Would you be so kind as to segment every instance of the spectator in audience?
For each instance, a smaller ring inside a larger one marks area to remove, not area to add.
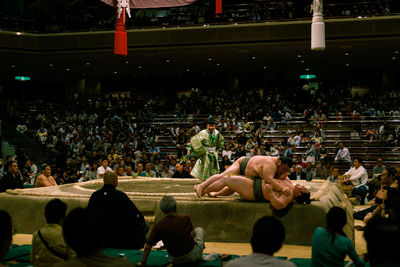
[[[325,159],[321,159],[319,163],[316,165],[315,172],[315,178],[317,179],[321,179],[326,180],[332,172],[332,164],[329,158],[323,158]]]
[[[184,162],[184,170],[185,170],[189,173],[190,173],[192,169],[190,160],[188,160]]]
[[[97,223],[103,226],[103,233],[105,237],[105,247],[109,248],[132,249],[139,249],[143,248],[145,240],[145,236],[148,230],[148,225],[141,213],[125,193],[116,189],[118,182],[118,177],[116,173],[108,170],[104,175],[103,179],[104,183],[103,187],[92,194],[89,200],[88,209],[91,210],[97,219]]]
[[[287,145],[286,149],[283,155],[283,157],[289,158],[292,159],[293,157],[293,153],[295,150],[296,145],[294,144],[292,145]]]
[[[160,158],[156,157],[155,159],[154,157],[153,169],[156,173],[156,176],[159,177],[161,172],[162,172],[163,165],[160,162]]]
[[[64,261],[75,257],[74,251],[66,245],[62,233],[62,227],[65,217],[67,208],[67,204],[58,199],[52,199],[47,204],[44,211],[44,214],[46,218],[46,225],[38,231],[33,233],[32,238],[31,261],[35,267],[46,266],[53,266],[55,263]]]
[[[160,148],[155,145],[157,144],[153,141],[151,144],[151,148],[149,149],[150,155],[150,159],[152,160],[157,157],[159,156],[160,152]]]
[[[276,266],[289,267],[296,266],[291,262],[273,257],[274,254],[281,249],[285,236],[285,229],[283,224],[277,218],[270,216],[266,216],[257,220],[253,227],[253,233],[251,239],[251,244],[253,253],[250,255],[238,258],[227,263],[224,267],[233,267],[250,266],[254,267],[259,266]]]
[[[132,263],[123,258],[118,258],[105,255],[102,250],[104,247],[104,241],[102,233],[104,230],[111,231],[118,230],[118,226],[113,229],[109,229],[113,226],[108,225],[102,229],[103,224],[96,220],[96,218],[89,209],[76,208],[68,214],[63,225],[63,234],[66,244],[76,252],[77,256],[78,257],[62,262],[57,263],[53,266],[58,267],[83,266],[121,267],[135,267]],[[90,226],[88,227],[81,227],[83,226]]]
[[[376,137],[377,133],[376,129],[375,128],[371,126],[372,127],[368,127],[367,131],[366,129],[366,133],[365,135],[366,137],[369,141],[370,144],[375,137]]]
[[[315,146],[313,145],[310,144],[312,143],[307,143],[307,150],[305,154],[306,156],[306,161],[308,162],[312,162],[310,163],[314,164],[316,160],[316,155]]]
[[[208,258],[202,254],[204,249],[205,233],[203,229],[199,227],[194,229],[191,220],[189,216],[185,214],[178,214],[176,200],[173,196],[164,196],[160,202],[160,209],[166,216],[154,225],[149,237],[146,242],[143,255],[142,261],[136,264],[139,266],[145,266],[152,247],[161,240],[168,251],[168,255],[170,262],[174,264],[193,263],[203,260],[211,260],[215,259],[215,256]]]
[[[172,178],[192,178],[192,177],[184,168],[182,164],[178,163],[176,165],[176,170],[172,176]]]
[[[133,176],[134,174],[131,166],[127,166],[125,170],[125,175],[131,177],[129,178],[133,178]]]
[[[174,174],[166,163],[164,163],[163,167],[163,171],[161,173],[160,177],[163,178],[172,178],[173,174]]]
[[[353,167],[348,171],[344,174],[344,178],[343,181],[344,183],[349,182],[351,182],[353,186],[353,195],[359,196],[357,197],[360,198],[360,205],[364,205],[366,194],[367,196],[368,190],[368,174],[364,167],[362,166],[362,162],[361,158],[355,158],[353,161]]]
[[[247,151],[243,150],[242,144],[239,143],[236,151],[235,152],[235,158],[237,159],[241,157],[246,156],[246,152]]]
[[[339,181],[339,172],[340,172],[339,168],[335,167],[333,167],[332,173],[328,178],[329,181],[332,182],[338,183]]]
[[[42,187],[53,186],[57,186],[57,184],[54,178],[51,174],[51,167],[48,165],[46,164],[42,166],[42,172],[36,179],[36,181],[34,187]]]
[[[369,189],[368,198],[370,200],[374,198],[381,187],[381,179],[382,171],[387,167],[383,165],[383,161],[381,157],[380,156],[377,160],[377,164],[373,167],[372,174],[372,179],[369,180],[368,185]]]
[[[108,159],[107,160],[106,158],[102,160],[102,164],[101,166],[97,168],[97,179],[102,179],[105,173],[105,172],[109,171],[113,171],[112,170],[108,165],[109,164]]]
[[[119,167],[118,166],[116,170],[117,176],[125,176],[125,171],[124,167],[120,166]]]
[[[153,171],[153,166],[151,162],[147,162],[145,165],[145,167],[146,177],[148,174],[148,177],[157,177],[157,175],[155,171]]]
[[[339,149],[337,153],[335,158],[335,162],[340,163],[350,163],[351,159],[349,151],[344,145],[343,143],[339,143],[338,147]]]
[[[314,178],[315,173],[314,172],[312,169],[312,164],[309,162],[307,162],[306,167],[303,171],[305,173],[305,177],[307,181],[312,181]]]
[[[0,266],[3,266],[2,261],[11,246],[13,236],[12,229],[12,222],[11,218],[7,212],[2,210],[0,210]]]
[[[28,157],[27,159],[21,173],[22,173],[23,179],[24,181],[29,183],[33,182],[34,178],[35,178],[35,174],[33,170],[32,169],[32,162]]]
[[[395,244],[400,240],[400,229],[394,220],[380,216],[375,216],[368,221],[364,230],[364,237],[367,243],[367,256],[369,263],[371,267],[380,266],[400,266],[400,256],[398,252],[398,248]]]
[[[300,165],[296,165],[295,170],[295,172],[290,175],[289,178],[292,180],[305,180],[307,179],[306,175],[302,170],[302,166]]]
[[[137,166],[137,173],[134,174],[134,178],[141,177],[150,177],[150,176],[147,172],[143,170],[143,165],[142,163],[138,163]]]
[[[317,227],[312,238],[312,249],[311,266],[343,266],[346,255],[348,255],[356,266],[364,266],[365,264],[363,260],[358,256],[351,240],[344,234],[343,229],[347,222],[345,210],[339,207],[332,207],[326,215],[327,224],[326,229],[322,227]]]
[[[229,144],[226,144],[224,150],[223,149],[222,154],[223,158],[224,156],[228,156],[227,157],[231,162],[233,159],[233,152]]]
[[[21,173],[18,168],[18,165],[16,161],[9,161],[7,166],[8,166],[7,172],[5,172],[3,177],[0,181],[0,192],[4,192],[8,189],[24,188],[23,187],[23,178]]]

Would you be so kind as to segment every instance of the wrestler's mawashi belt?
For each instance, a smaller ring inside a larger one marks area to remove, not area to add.
[[[265,201],[263,194],[262,187],[262,179],[260,177],[257,177],[253,178],[253,190],[254,200],[257,201]]]
[[[250,159],[250,157],[247,157],[243,158],[240,164],[240,173],[238,174],[245,176],[245,172],[248,162]]]

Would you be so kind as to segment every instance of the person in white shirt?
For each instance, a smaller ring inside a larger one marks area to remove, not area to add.
[[[353,167],[348,171],[344,174],[344,177],[343,182],[345,183],[350,181],[353,186],[353,195],[359,196],[360,198],[360,204],[364,206],[364,201],[366,196],[368,192],[368,174],[366,170],[362,165],[361,167],[362,160],[359,158],[355,158],[353,162]]]
[[[350,163],[351,161],[350,153],[348,149],[345,147],[344,147],[343,143],[340,143],[339,145],[339,149],[335,158],[335,161],[339,163]]]
[[[107,159],[103,159],[102,162],[102,166],[98,167],[97,172],[97,179],[103,179],[103,177],[106,171],[111,171],[113,170],[109,167],[108,166],[108,161]]]

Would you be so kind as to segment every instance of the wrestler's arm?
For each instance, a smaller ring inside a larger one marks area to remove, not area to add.
[[[267,184],[266,184],[263,189],[267,192],[268,196],[268,200],[270,201],[272,206],[277,210],[285,208],[292,200],[292,197],[278,192],[275,192],[273,191],[271,186]]]
[[[275,180],[274,177],[276,171],[276,167],[274,167],[270,166],[274,163],[271,162],[270,164],[264,164],[262,168],[263,168],[262,174],[261,177],[263,178],[264,182],[271,185],[273,190],[276,191],[280,192],[284,190],[284,187]]]

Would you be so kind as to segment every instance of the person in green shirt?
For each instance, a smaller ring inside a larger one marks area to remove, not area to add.
[[[347,254],[349,256],[355,266],[365,266],[365,262],[358,256],[351,240],[344,235],[343,228],[347,222],[345,210],[339,207],[332,207],[327,214],[327,224],[326,228],[321,227],[317,227],[312,238],[312,251],[311,266],[314,267],[322,266],[339,267],[344,267],[344,260]]]

